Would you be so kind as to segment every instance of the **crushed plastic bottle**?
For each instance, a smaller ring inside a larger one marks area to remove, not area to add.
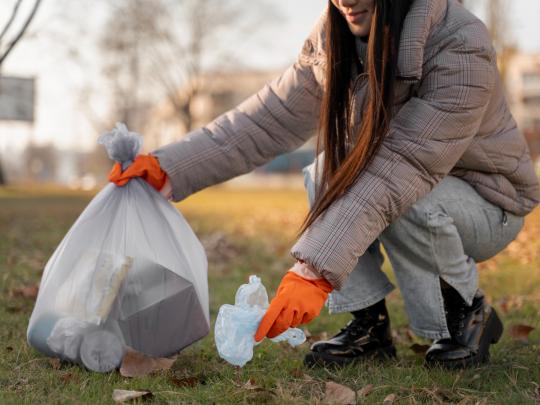
[[[249,283],[241,285],[237,291],[234,305],[225,304],[220,307],[215,326],[215,340],[219,356],[231,364],[242,367],[253,358],[253,348],[258,344],[254,338],[257,329],[269,305],[267,292],[259,277],[253,275],[249,277]],[[295,328],[291,328],[271,340],[275,342],[287,341],[292,346],[296,346],[305,342],[306,338],[302,330]]]

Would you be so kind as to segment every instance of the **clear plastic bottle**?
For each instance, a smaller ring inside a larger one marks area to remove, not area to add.
[[[253,275],[249,277],[249,283],[241,285],[237,291],[234,305],[225,304],[220,308],[215,326],[215,340],[219,355],[231,364],[242,367],[253,358],[253,347],[258,344],[254,338],[257,329],[269,305],[267,292],[259,277]],[[303,343],[306,339],[304,334],[300,329],[292,328],[271,340],[275,342],[286,341],[294,347]]]

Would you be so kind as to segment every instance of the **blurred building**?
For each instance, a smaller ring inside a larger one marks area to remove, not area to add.
[[[512,58],[508,66],[506,87],[513,114],[516,119],[518,126],[526,137],[534,159],[540,158],[540,54],[533,54],[517,53]]]
[[[270,71],[250,70],[252,71],[213,72],[203,75],[198,82],[198,90],[190,104],[190,112],[193,128],[202,127],[223,113],[232,109],[261,89],[266,84],[278,76],[281,71]],[[179,139],[188,132],[184,124],[177,118],[178,114],[168,101],[155,109],[145,129],[146,138],[145,143],[147,149],[151,150]],[[313,161],[315,140],[313,139],[296,151],[279,157],[263,167],[259,168],[256,172],[275,173],[299,173],[301,168]]]

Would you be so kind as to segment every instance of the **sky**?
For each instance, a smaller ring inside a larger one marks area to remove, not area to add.
[[[24,42],[12,53],[3,69],[4,75],[37,76],[37,92],[36,121],[32,128],[24,124],[10,124],[0,123],[0,153],[5,154],[14,148],[21,147],[31,139],[38,143],[52,142],[59,148],[89,149],[95,144],[96,133],[88,119],[89,111],[81,111],[80,102],[88,76],[97,77],[99,70],[99,55],[92,55],[82,63],[74,63],[70,56],[78,50],[54,39],[68,32],[71,26],[79,26],[78,17],[84,22],[87,30],[74,40],[78,48],[85,49],[91,47],[92,33],[98,32],[105,15],[99,7],[92,7],[92,0],[44,0],[33,26],[33,31],[46,31],[43,38],[37,35]],[[260,69],[283,69],[292,62],[302,46],[304,40],[326,5],[327,0],[270,0],[280,17],[261,27],[254,35],[258,46],[253,45],[241,55],[243,66]],[[540,52],[540,0],[506,0],[512,38],[524,52]],[[15,0],[1,0],[0,5],[0,25],[8,14]],[[475,0],[476,12],[488,0]],[[64,5],[61,14],[63,18],[58,18],[60,2]],[[66,14],[71,19],[65,24]],[[248,5],[257,5],[254,0]]]

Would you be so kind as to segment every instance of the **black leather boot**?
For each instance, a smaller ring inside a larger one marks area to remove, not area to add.
[[[392,358],[396,356],[396,351],[392,341],[389,318],[384,299],[378,303],[365,309],[353,312],[354,318],[339,333],[329,340],[316,342],[311,347],[311,352],[305,356],[305,364],[309,366],[343,366],[352,363],[369,359],[381,359]]]
[[[440,366],[445,368],[454,369],[464,368],[478,365],[489,361],[489,345],[498,342],[502,334],[503,326],[496,312],[490,305],[486,304],[482,293],[478,292],[474,298],[472,305],[468,306],[456,290],[448,286],[442,290],[445,304],[447,323],[451,338],[443,339],[435,341],[426,353],[426,366]]]

